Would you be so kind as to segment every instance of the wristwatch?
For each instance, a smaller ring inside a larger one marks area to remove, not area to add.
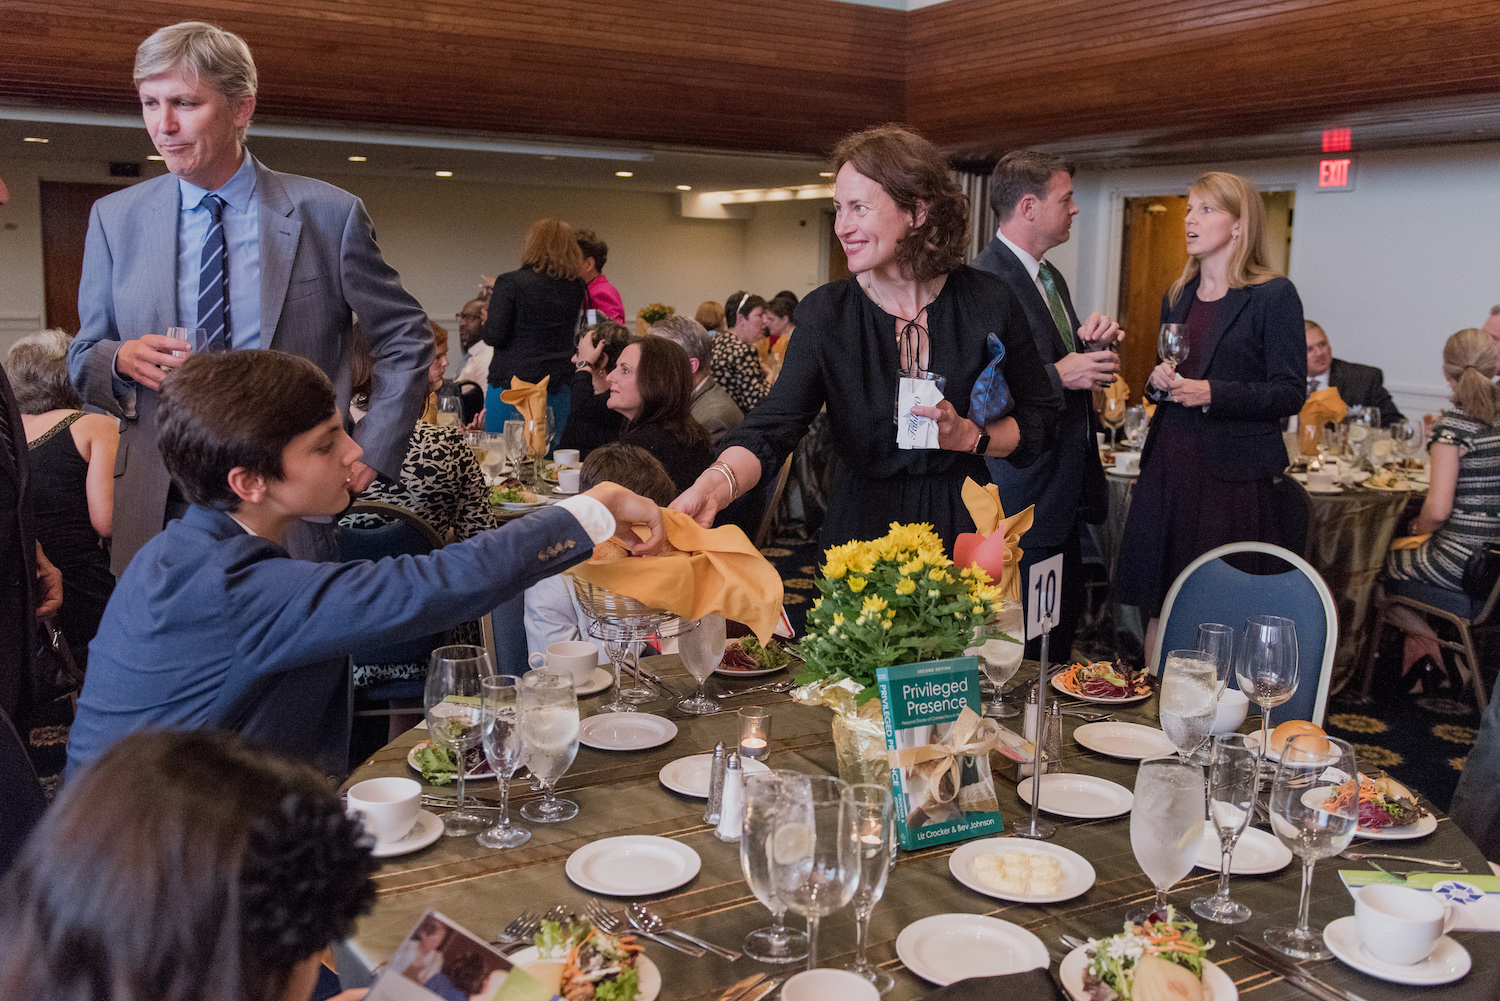
[[[982,456],[986,454],[991,440],[991,436],[981,429],[980,434],[975,446],[972,451],[973,454]]]

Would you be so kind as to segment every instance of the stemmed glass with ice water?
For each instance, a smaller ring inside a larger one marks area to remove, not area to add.
[[[523,760],[524,747],[519,728],[519,703],[518,678],[510,675],[495,675],[482,678],[481,715],[485,755],[496,775],[500,794],[499,817],[495,825],[479,834],[477,840],[480,845],[493,849],[503,849],[524,844],[531,836],[531,831],[512,825],[508,809],[509,783]]]
[[[700,619],[695,627],[679,637],[678,652],[683,664],[698,683],[697,691],[692,697],[679,700],[678,707],[682,712],[692,715],[705,715],[719,712],[721,708],[717,701],[707,696],[705,683],[723,659],[726,642],[726,624],[723,615],[709,614]]]
[[[1296,928],[1276,927],[1264,930],[1263,939],[1273,948],[1298,959],[1328,959],[1333,954],[1325,947],[1322,935],[1309,927],[1310,890],[1316,860],[1336,855],[1347,848],[1355,835],[1358,822],[1357,765],[1354,750],[1345,740],[1314,734],[1304,734],[1293,738],[1283,750],[1271,791],[1270,820],[1273,831],[1282,842],[1303,860],[1303,875]]]
[[[998,635],[981,635],[982,643],[977,649],[980,670],[993,687],[994,699],[984,710],[985,715],[997,718],[1010,718],[1019,715],[1019,710],[1005,702],[1004,687],[1017,672],[1024,656],[1024,643],[1008,640]],[[1024,636],[1024,621],[1019,601],[1004,601],[992,629],[1015,639]]]
[[[1193,869],[1202,834],[1205,809],[1205,785],[1202,769],[1176,756],[1164,756],[1141,761],[1136,780],[1130,819],[1130,841],[1135,858],[1156,889],[1154,901],[1144,909],[1131,913],[1127,919],[1138,924],[1154,913],[1165,912],[1167,891]]]
[[[523,818],[536,823],[553,823],[567,820],[577,815],[578,807],[575,802],[555,797],[555,784],[573,763],[579,746],[579,712],[572,677],[566,674],[540,669],[524,674],[519,683],[519,720],[526,767],[542,786],[543,800],[526,803],[520,811]]]
[[[750,932],[744,941],[743,952],[751,958],[765,963],[784,964],[795,962],[808,955],[808,939],[803,933],[789,929],[784,922],[787,905],[777,893],[771,879],[770,856],[776,825],[784,805],[793,798],[796,783],[806,777],[794,772],[774,770],[745,776],[745,820],[740,845],[741,864],[747,882],[757,899],[772,912],[772,925]]]
[[[1242,923],[1252,915],[1250,908],[1231,899],[1228,886],[1232,856],[1236,843],[1250,822],[1258,790],[1258,756],[1256,748],[1246,735],[1236,733],[1214,737],[1208,783],[1209,819],[1219,839],[1221,854],[1221,867],[1217,890],[1214,894],[1195,898],[1191,903],[1192,911],[1202,917],[1223,924]]]
[[[776,819],[770,841],[769,870],[774,892],[789,908],[806,919],[808,928],[808,969],[816,968],[819,925],[822,918],[837,912],[849,903],[858,885],[861,867],[857,849],[856,814],[847,804],[842,793],[850,787],[834,776],[797,775]]]
[[[882,899],[897,845],[894,830],[892,794],[889,788],[870,784],[855,784],[843,791],[846,809],[853,812],[853,825],[859,869],[858,883],[853,899],[856,927],[856,954],[854,960],[845,968],[869,980],[882,995],[895,985],[891,975],[870,964],[866,955],[869,922],[875,905]]]
[[[1268,748],[1270,709],[1289,700],[1296,691],[1298,683],[1298,652],[1294,621],[1288,618],[1266,615],[1256,615],[1247,619],[1235,664],[1236,677],[1241,691],[1262,709],[1259,755],[1264,759]]]
[[[1160,698],[1159,718],[1166,736],[1185,762],[1192,757],[1210,737],[1217,711],[1218,681],[1215,661],[1199,650],[1175,650],[1168,653],[1164,664]]]
[[[457,765],[457,807],[443,816],[445,836],[464,836],[474,834],[488,826],[488,818],[465,808],[465,774],[468,770],[467,751],[480,743],[483,735],[481,704],[483,679],[496,673],[483,647],[464,645],[437,647],[431,654],[424,689],[424,704],[430,739],[452,749]]]
[[[1148,422],[1147,414],[1143,405],[1137,405],[1127,408],[1124,415],[1123,424],[1124,441],[1129,449],[1137,449],[1140,444]]]
[[[525,421],[525,442],[526,454],[531,460],[533,473],[532,477],[535,488],[540,491],[542,482],[542,461],[551,449],[551,433],[555,425],[552,407],[545,409],[545,417],[541,419],[529,419]]]

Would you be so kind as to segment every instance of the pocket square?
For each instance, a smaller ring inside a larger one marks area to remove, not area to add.
[[[972,390],[968,415],[969,419],[984,427],[1005,416],[1014,408],[1014,400],[1003,373],[1004,345],[996,333],[990,332],[987,338],[987,348],[992,359],[976,381]]]

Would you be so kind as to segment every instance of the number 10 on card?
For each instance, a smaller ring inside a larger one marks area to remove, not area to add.
[[[1063,557],[1061,553],[1031,566],[1028,588],[1026,639],[1031,640],[1057,625],[1063,569]]]

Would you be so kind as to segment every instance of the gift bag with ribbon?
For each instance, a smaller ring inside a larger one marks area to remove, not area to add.
[[[1003,826],[988,753],[999,743],[999,723],[981,716],[977,659],[962,657],[878,669],[876,673],[880,693],[900,846],[908,850],[1002,831]]]

